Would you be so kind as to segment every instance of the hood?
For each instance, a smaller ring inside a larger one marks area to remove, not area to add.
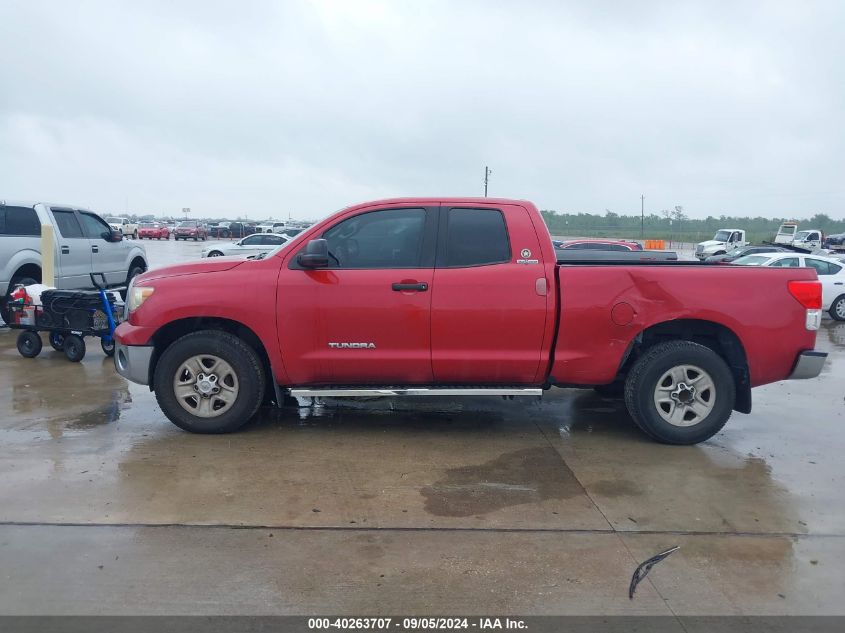
[[[705,249],[710,247],[719,246],[724,246],[725,242],[713,240],[708,240],[697,244]]]
[[[159,268],[149,271],[138,277],[138,282],[148,281],[156,279],[187,275],[193,274],[217,272],[229,270],[246,262],[242,257],[219,257],[209,259]]]

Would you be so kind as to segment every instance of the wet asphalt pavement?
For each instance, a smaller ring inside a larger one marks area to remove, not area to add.
[[[36,360],[22,359],[15,349],[16,332],[0,331],[0,614],[258,613],[263,614],[845,614],[842,590],[845,585],[845,324],[824,320],[816,347],[831,353],[823,375],[817,380],[779,383],[754,390],[754,412],[734,415],[720,435],[697,447],[669,447],[652,443],[636,430],[620,403],[585,391],[555,389],[542,399],[419,399],[327,402],[282,410],[266,410],[240,433],[227,436],[187,435],[165,420],[148,388],[125,382],[95,344],[81,364],[72,364],[48,346]],[[203,243],[148,243],[152,265],[194,259]],[[632,601],[626,596],[632,571],[641,561],[675,544],[682,548],[652,570]]]

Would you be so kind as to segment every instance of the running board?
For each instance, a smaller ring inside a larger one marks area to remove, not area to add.
[[[292,388],[288,390],[290,396],[295,397],[383,397],[408,396],[542,396],[543,388],[517,388],[513,387],[467,388],[462,387],[450,388],[446,387],[432,388],[420,388],[416,387],[400,388]]]

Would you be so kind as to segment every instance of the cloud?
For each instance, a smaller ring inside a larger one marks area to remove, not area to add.
[[[0,191],[3,197],[79,202],[106,211],[129,207],[137,212],[174,213],[186,205],[209,217],[237,215],[317,218],[354,201],[393,195],[481,195],[484,165],[492,166],[491,194],[533,199],[542,207],[573,211],[638,211],[641,192],[649,211],[682,204],[692,216],[727,213],[802,216],[821,211],[842,218],[845,84],[840,64],[845,47],[838,33],[845,11],[839,2],[679,3],[329,2],[29,2],[4,3],[0,9],[0,148]]]

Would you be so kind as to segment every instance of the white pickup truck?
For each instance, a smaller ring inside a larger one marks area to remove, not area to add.
[[[746,235],[745,230],[737,229],[719,229],[714,236],[712,240],[707,240],[696,245],[695,255],[699,260],[703,260],[710,256],[727,254],[737,248],[747,246]]]
[[[815,229],[804,230],[798,231],[798,226],[797,222],[784,222],[779,228],[774,240],[774,244],[781,245],[808,252],[811,252],[822,247],[824,236],[821,230]]]
[[[121,233],[124,237],[138,239],[139,223],[130,221],[128,218],[123,217],[108,217],[106,220],[112,229]]]
[[[27,285],[42,282],[41,237],[41,225],[50,224],[54,229],[54,264],[57,287],[61,289],[92,288],[89,272],[104,273],[109,284],[128,283],[132,278],[149,269],[144,247],[138,243],[123,241],[122,234],[116,231],[97,214],[89,210],[73,206],[28,202],[0,201],[0,315],[5,321],[7,297],[17,284]]]

